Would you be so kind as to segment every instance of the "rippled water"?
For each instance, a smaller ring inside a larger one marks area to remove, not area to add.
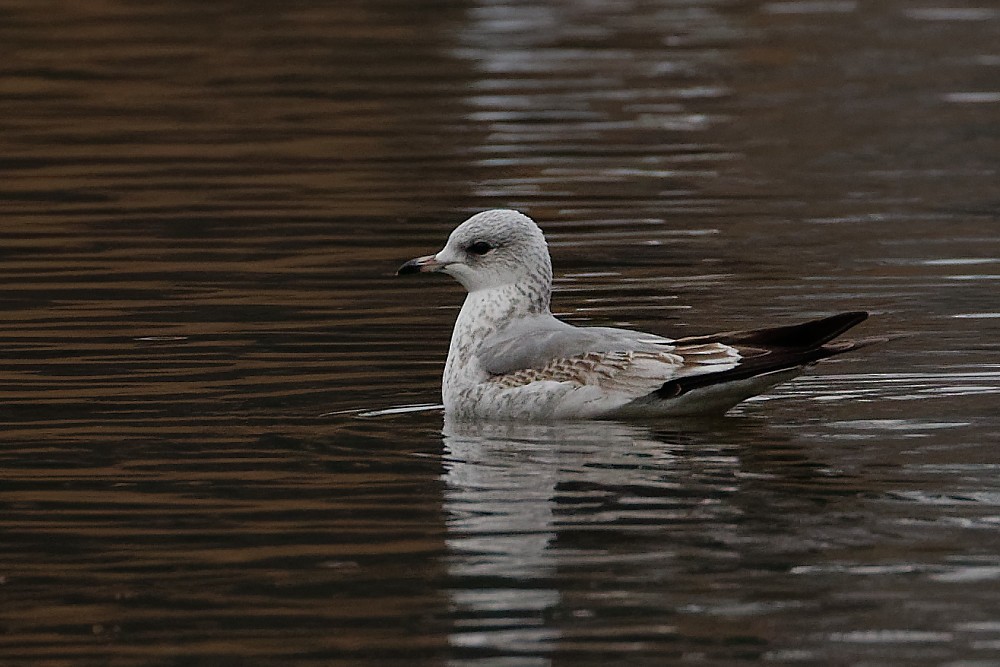
[[[1000,402],[1000,161],[997,12],[991,5],[840,1],[526,2],[202,3],[116,0],[51,3],[0,1],[0,275],[3,281],[0,479],[0,663],[5,665],[606,664],[996,664],[1000,653]],[[650,424],[464,425],[445,423],[433,406],[460,289],[446,280],[394,280],[401,261],[434,250],[466,214],[493,206],[518,207],[540,220],[551,241],[557,279],[556,310],[572,322],[636,327],[676,335],[796,320],[843,310],[871,309],[864,334],[909,333],[910,337],[834,361],[721,419]]]

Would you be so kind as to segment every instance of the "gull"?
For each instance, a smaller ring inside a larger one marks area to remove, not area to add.
[[[673,339],[649,333],[609,327],[576,327],[555,318],[550,311],[552,284],[551,260],[543,232],[531,218],[515,210],[489,210],[474,215],[453,230],[442,251],[413,259],[400,266],[396,274],[443,273],[454,278],[469,292],[455,322],[442,380],[442,396],[446,416],[457,421],[509,420],[532,421],[666,417],[722,414],[741,401],[794,377],[818,361],[883,339],[830,342],[868,317],[867,312],[848,312],[796,325]]]

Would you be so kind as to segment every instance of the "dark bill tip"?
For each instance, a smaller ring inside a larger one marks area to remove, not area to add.
[[[418,259],[414,259],[407,262],[400,266],[396,273],[397,276],[412,274],[421,272],[421,265]]]
[[[416,273],[428,273],[442,271],[446,265],[439,262],[435,255],[429,255],[410,260],[404,264],[397,270],[396,275],[404,275]]]

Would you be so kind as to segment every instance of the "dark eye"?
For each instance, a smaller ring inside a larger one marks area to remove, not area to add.
[[[477,255],[484,255],[494,248],[487,242],[483,241],[479,241],[470,245],[467,249],[470,253]]]

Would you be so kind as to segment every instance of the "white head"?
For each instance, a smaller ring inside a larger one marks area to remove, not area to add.
[[[552,278],[551,264],[545,238],[540,228],[528,217],[514,210],[488,210],[472,216],[452,232],[444,248],[434,255],[416,258],[406,263],[398,270],[397,275],[421,272],[442,272],[452,276],[470,292],[518,284],[533,292],[540,289],[547,300]]]

